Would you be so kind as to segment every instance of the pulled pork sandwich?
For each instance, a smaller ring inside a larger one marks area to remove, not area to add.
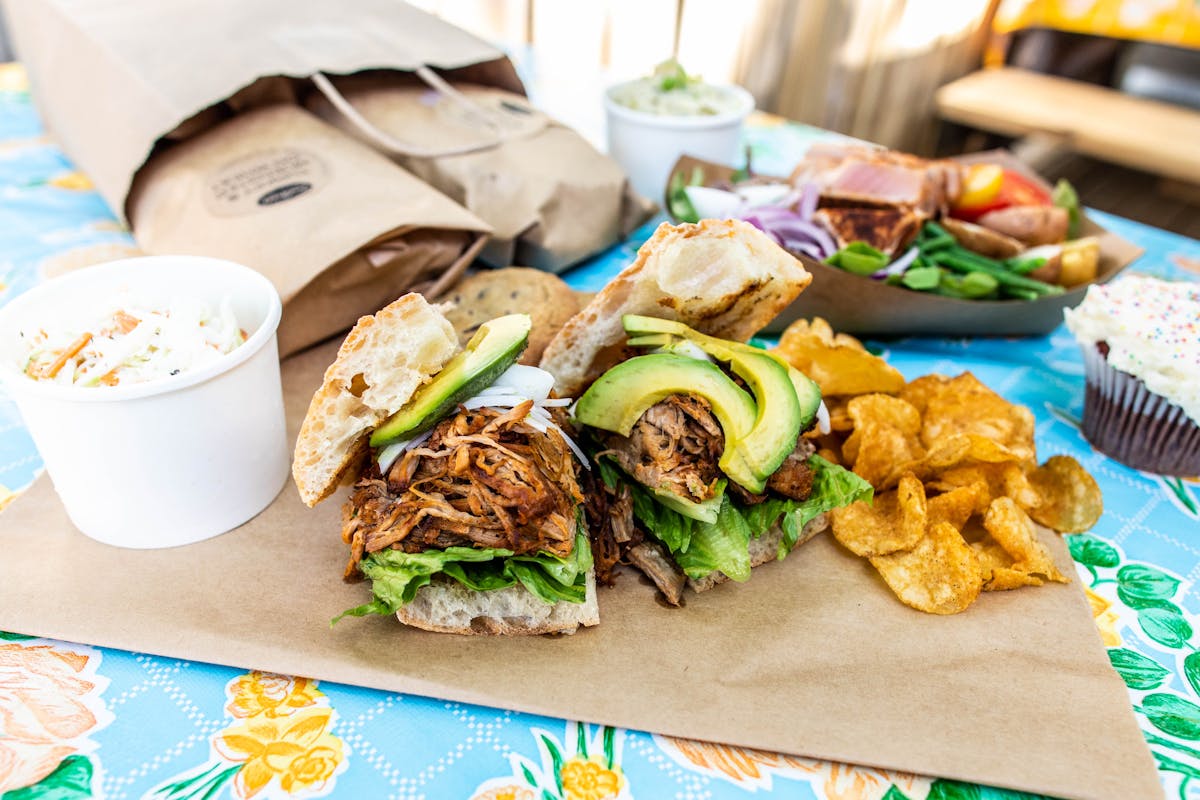
[[[293,474],[302,499],[310,507],[332,494],[344,478],[355,482],[343,509],[342,537],[350,551],[345,578],[371,580],[373,600],[340,615],[396,614],[401,622],[427,630],[465,634],[570,633],[598,622],[592,554],[582,515],[581,465],[587,462],[564,430],[566,400],[551,397],[553,378],[540,369],[515,363],[526,346],[531,324],[528,315],[513,314],[485,322],[462,350],[450,322],[418,294],[407,294],[372,316],[363,317],[348,335],[313,398],[296,443]]]
[[[817,456],[806,431],[828,423],[818,386],[778,356],[744,343],[796,298],[812,279],[800,263],[759,230],[744,222],[706,220],[696,224],[662,225],[638,253],[638,258],[565,325],[545,351],[540,365],[556,377],[556,391],[579,397],[572,413],[595,465],[585,488],[599,580],[608,583],[618,563],[635,565],[655,583],[669,602],[679,605],[686,585],[700,592],[726,580],[746,581],[753,567],[781,558],[827,526],[827,511],[871,496],[871,486],[854,474]]]

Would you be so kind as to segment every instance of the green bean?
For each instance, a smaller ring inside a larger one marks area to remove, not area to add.
[[[954,238],[944,228],[934,221],[927,221],[924,226],[922,232],[929,232],[935,237],[947,237]]]
[[[922,267],[916,268],[910,267],[902,277],[902,282],[905,287],[918,291],[927,291],[938,287],[941,270],[936,267]]]
[[[936,236],[924,240],[919,244],[919,248],[922,253],[930,253],[949,248],[958,247],[957,241],[951,236]]]
[[[1023,288],[1010,286],[1003,289],[1008,296],[1019,299],[1028,300],[1036,300],[1040,295],[1035,291]]]
[[[960,276],[949,272],[944,272],[939,283],[939,293],[962,299],[981,299],[995,295],[999,284],[995,278],[985,273],[975,272]]]
[[[1038,296],[1063,294],[1064,288],[1049,284],[1015,274],[985,259],[976,259],[960,258],[956,253],[938,253],[929,256],[934,262],[951,270],[963,274],[974,272],[982,272],[994,277],[1001,286],[1026,289],[1036,292]]]
[[[961,277],[962,290],[974,298],[981,298],[995,293],[999,287],[999,282],[995,277],[983,272],[971,272]]]
[[[1026,275],[1034,271],[1044,265],[1048,259],[1042,257],[1024,258],[1015,257],[1001,262],[1004,266],[1017,275]]]

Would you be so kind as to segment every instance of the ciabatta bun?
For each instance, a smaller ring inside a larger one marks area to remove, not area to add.
[[[322,385],[313,397],[296,442],[292,472],[302,500],[310,507],[332,494],[346,474],[356,475],[368,451],[368,434],[403,405],[448,362],[459,348],[457,334],[440,310],[416,293],[406,294],[373,315],[360,318],[339,349],[337,358],[325,373]]]
[[[744,342],[786,308],[812,280],[800,262],[751,224],[734,220],[705,220],[696,224],[663,224],[639,250],[635,262],[621,272],[561,329],[545,350],[539,366],[555,375],[558,395],[575,397],[609,368],[628,356],[622,345],[626,337],[621,320],[624,314],[639,314],[681,321],[706,334]]]
[[[397,610],[397,618],[404,624],[434,632],[470,635],[509,635],[572,634],[581,626],[588,627],[599,623],[594,570],[589,570],[586,579],[586,600],[582,603],[559,602],[549,605],[528,591],[519,583],[511,587],[480,592],[471,590],[454,580],[436,576],[431,583],[418,590],[414,600]]]

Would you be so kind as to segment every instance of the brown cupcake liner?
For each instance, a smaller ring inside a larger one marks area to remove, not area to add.
[[[1140,379],[1112,367],[1094,345],[1083,345],[1086,374],[1086,387],[1082,433],[1097,449],[1126,465],[1141,470],[1165,475],[1200,476],[1200,424],[1190,418],[1182,408],[1148,389]]]

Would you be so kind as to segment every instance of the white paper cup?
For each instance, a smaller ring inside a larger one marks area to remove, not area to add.
[[[278,293],[265,277],[233,262],[196,256],[156,256],[122,260],[89,267],[37,286],[0,309],[0,378],[19,408],[71,521],[86,535],[104,543],[129,548],[171,547],[203,540],[233,529],[267,507],[287,479],[289,463],[276,339],[282,309]],[[95,316],[109,298],[124,290],[151,306],[182,297],[199,299],[215,310],[227,296],[239,325],[249,334],[246,342],[215,362],[162,379],[112,387],[86,387],[35,381],[21,372],[26,353],[19,334],[21,329],[70,327]]]
[[[608,152],[625,170],[634,189],[643,196],[660,201],[670,176],[669,172],[680,156],[685,154],[723,164],[733,164],[737,159],[744,120],[753,111],[755,103],[752,94],[740,87],[731,85],[720,87],[738,100],[737,109],[722,114],[686,116],[661,115],[634,110],[614,102],[612,94],[627,84],[618,84],[605,91],[604,101],[606,114]]]

